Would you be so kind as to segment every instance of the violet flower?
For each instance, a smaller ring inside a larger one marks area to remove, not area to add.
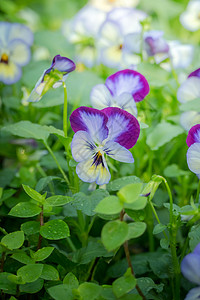
[[[61,55],[56,55],[53,59],[52,63],[50,68],[44,71],[43,75],[40,78],[36,84],[34,89],[32,91],[27,101],[30,102],[38,102],[47,91],[51,88],[57,88],[61,86],[66,79],[69,73],[75,70],[76,67],[74,62],[71,60],[65,57],[59,56]]]
[[[132,154],[128,149],[132,148],[136,143],[139,136],[140,130],[139,124],[136,118],[127,112],[119,108],[106,108],[101,111],[93,108],[83,107],[79,107],[70,116],[71,127],[75,133],[71,145],[73,159],[78,162],[76,169],[77,174],[82,181],[91,183],[94,182],[99,185],[107,184],[111,177],[104,155],[105,154],[120,162],[133,163],[134,161]]]
[[[190,129],[187,137],[186,142],[189,148],[187,152],[187,160],[188,166],[191,171],[196,174],[199,179],[200,179],[200,124],[197,124]]]
[[[133,70],[126,69],[126,70],[119,71],[115,73],[107,78],[105,84],[99,84],[94,87],[91,92],[91,102],[93,107],[98,109],[102,109],[106,107],[118,107],[123,109],[136,116],[137,114],[136,102],[142,101],[149,92],[149,85],[145,77],[140,73]]]
[[[18,81],[21,77],[22,73],[21,67],[26,65],[30,61],[31,55],[30,47],[33,42],[33,35],[30,29],[24,25],[16,23],[0,22],[0,80],[4,83],[9,85],[14,83]]]

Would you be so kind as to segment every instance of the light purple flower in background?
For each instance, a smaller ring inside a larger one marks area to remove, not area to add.
[[[93,107],[98,109],[102,109],[106,107],[118,107],[123,109],[136,116],[137,114],[136,102],[142,101],[149,92],[149,85],[145,77],[140,73],[133,70],[125,69],[126,70],[119,71],[115,73],[107,78],[105,84],[99,84],[94,87],[91,92],[91,102]]]
[[[186,68],[191,64],[193,57],[194,52],[194,48],[192,45],[188,44],[182,44],[178,41],[169,41],[168,44],[170,49],[169,50],[169,55],[171,59],[172,64],[175,69],[180,68]]]
[[[196,174],[199,179],[200,177],[200,124],[196,124],[196,125],[192,127],[189,131],[186,141],[187,144],[189,148],[187,152],[187,160],[188,166],[191,171]]]
[[[184,103],[200,98],[200,68],[196,70],[189,74],[188,78],[182,83],[177,92],[177,98],[179,102]],[[184,129],[188,130],[193,126],[196,124],[200,123],[200,113],[196,111],[188,111],[181,114],[180,122]]]
[[[200,243],[195,247],[195,248],[192,253],[189,254],[184,257],[181,263],[181,272],[183,273],[184,277],[188,279],[190,281],[198,285],[199,285],[199,287],[194,288],[190,290],[185,299],[186,300],[198,300],[200,297]]]
[[[74,62],[71,60],[65,57],[59,56],[61,55],[56,55],[53,59],[52,63],[50,68],[44,71],[43,75],[40,78],[36,84],[27,101],[30,102],[38,102],[47,91],[51,88],[57,88],[61,86],[66,79],[69,73],[75,70],[76,66]]]
[[[148,15],[142,11],[136,9],[128,8],[116,8],[109,12],[105,21],[100,28],[99,33],[98,39],[99,61],[100,62],[109,67],[117,68],[126,66],[135,65],[140,62],[140,58],[136,55],[128,50],[126,46],[126,36],[131,33],[141,32],[142,28],[140,21],[144,20]]]
[[[17,23],[0,22],[0,81],[6,84],[12,84],[16,82],[21,78],[22,72],[21,67],[25,66],[30,61],[31,55],[30,47],[33,42],[33,35],[30,29],[24,25]]]
[[[192,0],[191,2],[190,0],[186,9],[180,16],[180,21],[183,26],[188,30],[193,32],[199,30],[200,28],[200,1],[198,0]]]
[[[139,0],[90,0],[89,3],[93,6],[104,11],[109,11],[113,9],[115,7],[135,7],[139,2]]]
[[[71,127],[75,133],[71,145],[72,155],[75,161],[79,162],[76,168],[77,174],[82,181],[91,183],[95,182],[99,185],[107,184],[111,177],[104,155],[105,154],[120,162],[133,163],[134,161],[132,154],[128,149],[132,148],[136,143],[139,136],[140,130],[139,124],[136,118],[127,112],[119,108],[106,108],[102,110],[98,110],[93,108],[83,107],[79,107],[70,116]]]
[[[88,67],[92,67],[96,63],[97,57],[96,41],[99,29],[102,24],[105,20],[106,16],[105,12],[97,8],[90,5],[86,5],[70,20],[64,22],[62,27],[62,31],[67,40],[71,43],[75,45],[77,56],[76,61],[82,62]]]

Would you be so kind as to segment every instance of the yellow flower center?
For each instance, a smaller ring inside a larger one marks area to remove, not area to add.
[[[0,62],[3,63],[8,64],[8,55],[5,53],[4,52],[1,56],[1,58]]]

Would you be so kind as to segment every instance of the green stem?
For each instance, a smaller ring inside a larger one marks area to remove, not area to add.
[[[64,94],[64,100],[63,115],[63,126],[64,136],[67,137],[67,91],[66,87],[65,82],[63,82]]]
[[[65,173],[59,163],[53,152],[50,147],[46,141],[43,141],[44,144],[47,149],[51,155],[55,162],[58,168],[63,176],[63,177],[65,180],[68,186],[70,183]]]
[[[70,247],[73,252],[77,250],[75,246],[70,238],[71,237],[66,237],[66,239]]]
[[[150,205],[147,205],[147,219],[146,221],[148,234],[149,242],[149,250],[150,252],[154,252],[155,248],[154,238],[153,234],[153,230],[154,224],[153,217],[150,207]]]
[[[198,185],[196,197],[196,203],[200,202],[199,201],[200,185],[200,181],[199,179]]]

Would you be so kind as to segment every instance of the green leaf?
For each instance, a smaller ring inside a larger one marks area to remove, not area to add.
[[[0,274],[0,289],[4,292],[8,294],[14,294],[15,296],[16,292],[16,289],[17,285],[9,280],[8,277],[8,276],[13,274],[7,272],[3,272],[1,273]]]
[[[40,214],[41,210],[42,209],[38,206],[32,203],[28,202],[20,202],[10,210],[9,215],[22,218],[26,218],[35,216],[39,214]]]
[[[184,131],[184,129],[177,125],[173,125],[167,122],[162,121],[164,122],[160,123],[154,127],[152,131],[148,134],[147,139],[147,145],[153,150],[157,150],[162,146],[169,142],[170,141],[175,137],[183,133]]]
[[[11,250],[20,248],[23,245],[24,241],[24,235],[23,231],[15,231],[17,232],[13,232],[8,234],[1,239],[1,243],[6,247]]]
[[[21,230],[27,235],[31,235],[37,233],[39,233],[40,229],[40,225],[39,222],[35,221],[30,221],[23,223],[21,226]]]
[[[62,178],[54,176],[48,176],[44,178],[42,178],[37,182],[36,189],[39,193],[40,192],[46,188],[46,187],[51,181],[56,180],[62,180]]]
[[[78,279],[76,277],[72,272],[70,272],[64,277],[63,282],[63,284],[65,284],[69,286],[71,290],[72,289],[77,289],[79,285]]]
[[[138,64],[138,72],[140,72],[145,76],[148,81],[150,86],[159,87],[165,86],[167,81],[169,77],[169,72],[168,72],[159,66],[155,64],[148,63],[144,62],[146,63],[142,63]]]
[[[28,255],[23,252],[25,251],[23,251],[15,253],[10,257],[24,264],[34,264],[34,260],[28,256]]]
[[[112,285],[113,291],[116,297],[119,298],[132,290],[136,285],[136,280],[132,274],[131,271],[131,269],[129,268],[124,275],[124,276],[115,280]]]
[[[115,196],[109,196],[100,201],[95,209],[96,214],[97,213],[109,215],[116,214],[120,212],[123,208],[123,206],[120,202],[119,198]]]
[[[124,222],[118,221],[120,220],[114,220],[116,221],[111,221],[105,224],[102,231],[101,235],[102,241],[106,249],[109,251],[115,250],[116,248],[120,246],[127,240],[129,229],[128,230],[128,225]]]
[[[52,220],[44,224],[45,225],[41,227],[40,232],[40,233],[44,238],[52,240],[57,240],[65,238],[69,236],[70,234],[68,225],[62,220],[60,219],[54,219],[56,220]]]
[[[117,194],[121,201],[127,203],[132,203],[137,200],[140,195],[142,188],[143,183],[135,183],[127,185],[120,189],[118,193]]]
[[[155,284],[153,280],[151,278],[145,277],[140,277],[142,278],[137,278],[137,283],[140,288],[145,296],[146,295],[147,295],[150,290],[155,289],[157,293],[158,293],[162,292],[164,285],[163,283],[159,284]]]
[[[27,283],[33,282],[37,280],[41,275],[42,274],[43,266],[42,264],[29,264],[27,265],[22,267],[17,270],[17,276],[21,276],[23,281]]]
[[[189,245],[192,252],[196,246],[197,246],[199,242],[200,230],[200,224],[196,224],[198,225],[194,225],[192,226],[190,231],[188,235],[189,237]]]
[[[26,185],[22,185],[26,193],[33,199],[38,202],[43,203],[45,198],[45,195],[42,195],[33,189]]]
[[[2,130],[21,137],[26,138],[32,138],[38,140],[46,141],[47,140],[49,136],[49,132],[42,126],[38,124],[32,123],[29,121],[20,121],[20,122],[8,125],[2,128]]]
[[[123,177],[116,179],[112,181],[107,184],[107,190],[110,191],[117,191],[121,189],[123,187],[129,184],[134,183],[139,183],[141,182],[140,178],[139,178],[135,176],[126,176],[124,177]]]
[[[19,286],[19,288],[20,292],[30,294],[34,294],[38,292],[42,289],[44,282],[44,280],[39,278],[36,281],[29,283],[24,284]]]
[[[145,208],[147,203],[147,197],[145,197],[139,196],[137,200],[135,202],[131,203],[124,203],[124,208],[127,209],[136,210],[140,210]]]
[[[179,106],[180,110],[183,111],[193,111],[200,112],[200,99],[194,99],[194,100],[183,103]]]
[[[64,284],[60,284],[62,285],[59,285],[51,287],[47,290],[49,294],[53,299],[58,300],[73,300],[74,298],[73,293],[72,295],[72,290],[70,289],[68,285]]]
[[[41,261],[45,259],[50,255],[51,255],[51,254],[54,249],[54,247],[45,247],[41,249],[40,249],[33,254],[33,259],[36,261]]]
[[[50,265],[44,264],[43,267],[42,274],[39,276],[43,279],[48,280],[59,280],[59,274],[57,270],[52,266]]]
[[[66,204],[72,201],[74,201],[74,199],[72,197],[60,195],[55,195],[57,196],[53,196],[46,199],[45,203],[51,206],[61,206]]]
[[[85,214],[89,216],[91,216],[95,215],[95,214],[94,210],[99,202],[104,198],[110,195],[109,194],[109,193],[105,190],[100,189],[93,191],[89,196],[84,194],[83,192],[79,192],[79,193],[73,195],[74,201],[71,203],[68,204],[71,205],[77,209],[78,210],[80,210]]]
[[[127,240],[134,238],[136,238],[140,236],[145,232],[146,228],[146,223],[142,222],[132,222],[134,223],[129,223],[128,226],[128,235]]]
[[[17,276],[13,274],[10,275],[8,275],[8,279],[12,282],[16,284],[25,284],[25,281],[24,283],[21,277],[22,276]]]
[[[180,169],[178,165],[174,164],[167,166],[164,170],[164,175],[167,177],[175,177],[189,175],[190,173],[189,171],[185,171]]]
[[[98,298],[101,292],[102,287],[94,283],[89,282],[85,282],[81,284],[78,289],[79,292],[82,300],[86,300],[91,299],[89,300],[94,300]]]
[[[156,224],[156,225],[153,230],[153,234],[158,234],[164,231],[167,227],[166,225],[162,224]]]
[[[163,237],[160,241],[160,244],[161,248],[166,249],[170,248],[169,247],[169,240],[167,240],[164,238]]]

